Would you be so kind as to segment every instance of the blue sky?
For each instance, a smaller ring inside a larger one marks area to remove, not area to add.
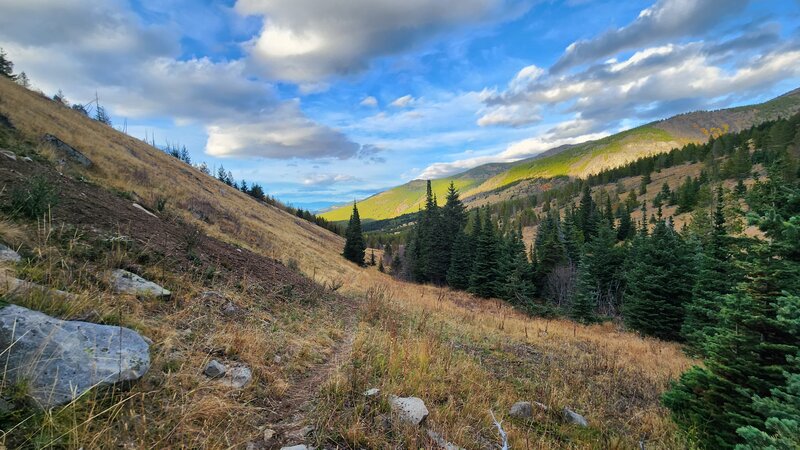
[[[800,86],[800,1],[695,0],[619,1],[583,0],[233,0],[220,2],[137,0],[0,0],[0,44],[37,89],[51,95],[61,88],[70,101],[85,103],[97,93],[118,126],[126,121],[129,134],[188,146],[193,160],[230,169],[236,178],[263,184],[268,192],[292,204],[314,207],[359,198],[415,178],[447,176],[487,162],[517,160],[565,143],[580,142],[688,110],[713,109],[762,101]]]

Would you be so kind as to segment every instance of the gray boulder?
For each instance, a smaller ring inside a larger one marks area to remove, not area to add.
[[[49,288],[30,282],[12,277],[0,272],[0,292],[8,293],[12,295],[38,295],[53,299],[66,300],[73,300],[76,298],[73,294],[59,290]]]
[[[562,411],[563,419],[564,417],[565,422],[578,425],[582,427],[588,427],[588,421],[581,415],[565,407]]]
[[[147,295],[159,297],[169,297],[171,292],[156,284],[128,271],[120,269],[117,269],[111,272],[111,283],[115,292],[120,293],[136,295]]]
[[[0,261],[7,262],[19,262],[21,259],[20,255],[12,249],[1,243],[0,244]]]
[[[224,376],[227,370],[225,366],[221,363],[216,360],[211,360],[208,364],[204,370],[204,374],[212,379],[217,378]]]
[[[94,387],[108,386],[115,383],[136,380],[142,377],[150,367],[149,345],[138,333],[127,328],[74,321],[65,321],[15,305],[10,305],[0,309],[0,348],[8,349],[2,357],[2,363],[6,368],[6,379],[14,383],[25,381],[29,390],[28,394],[43,408],[49,408],[69,402]]]
[[[44,141],[53,145],[56,150],[64,154],[69,158],[86,167],[90,167],[92,165],[92,161],[82,153],[68,144],[51,134],[45,134],[43,138]]]
[[[429,414],[429,413],[423,401],[416,397],[403,397],[391,396],[389,400],[392,411],[403,421],[413,425],[419,425],[423,423]]]
[[[511,407],[509,411],[509,415],[514,418],[521,419],[530,419],[533,415],[533,410],[531,402],[521,401],[522,402],[517,402]]]
[[[224,376],[220,381],[223,385],[236,389],[242,389],[252,380],[252,373],[249,367],[245,366],[236,366],[238,367],[233,367],[227,370]]]

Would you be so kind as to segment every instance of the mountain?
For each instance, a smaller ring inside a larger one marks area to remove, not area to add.
[[[644,435],[653,448],[688,448],[658,401],[672,378],[692,364],[677,344],[650,340],[607,326],[587,327],[561,319],[530,317],[497,300],[485,300],[437,286],[407,283],[371,268],[350,264],[341,255],[344,242],[338,235],[237,190],[150,145],[0,76],[0,240],[3,244],[0,265],[0,345],[3,349],[2,400],[0,448],[278,448],[300,444],[353,448],[434,448],[446,439],[463,448],[487,448],[498,440],[486,413],[491,409],[501,417],[520,399],[540,401],[556,412],[566,407],[588,418],[591,429],[565,424],[560,413],[533,411],[538,428],[504,420],[510,446],[521,449],[530,441],[544,448],[593,447],[600,438],[622,448],[634,448]],[[410,427],[388,411],[394,395],[415,397],[426,404],[431,428]],[[118,292],[113,276],[121,268],[171,291],[169,297]],[[72,402],[43,413],[31,395],[47,396],[54,381],[88,390]],[[122,373],[123,389],[94,389],[69,369],[82,360],[81,373]],[[135,368],[121,367],[114,355],[128,351],[133,342],[143,357],[133,361]],[[471,171],[473,177],[486,180],[507,169],[500,165]],[[100,339],[99,329],[138,339]],[[35,384],[9,378],[30,373]],[[37,329],[18,334],[8,324]],[[631,380],[635,380],[636,401],[631,402]],[[7,363],[24,360],[22,369]],[[22,307],[31,312],[16,318]],[[67,336],[63,330],[83,330]],[[362,395],[374,387],[377,395]]]
[[[457,175],[432,181],[433,192],[442,198],[451,179],[469,204],[469,199],[482,197],[491,192],[499,199],[504,198],[504,191],[525,180],[562,176],[581,177],[627,163],[641,157],[665,152],[692,142],[706,142],[710,137],[742,130],[766,121],[789,116],[800,110],[800,89],[796,89],[764,103],[712,111],[699,111],[677,115],[667,119],[650,123],[600,139],[575,145],[557,147],[530,158],[512,163],[495,163],[479,166]],[[363,219],[379,220],[417,211],[424,204],[425,192],[425,180],[414,180],[408,183],[377,194],[358,202],[359,211]],[[323,218],[334,221],[346,220],[351,212],[348,206],[322,213]]]

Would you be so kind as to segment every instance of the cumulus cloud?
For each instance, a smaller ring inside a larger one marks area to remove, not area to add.
[[[378,100],[373,96],[366,96],[360,103],[360,105],[368,107],[377,107],[378,105]]]
[[[5,0],[0,18],[0,41],[20,68],[26,71],[36,86],[50,92],[62,88],[74,101],[88,101],[98,91],[102,103],[117,115],[135,118],[168,117],[180,124],[201,124],[208,132],[207,153],[214,156],[259,157],[284,159],[295,158],[348,158],[357,156],[360,147],[338,131],[315,122],[305,116],[296,100],[281,100],[267,82],[249,77],[245,60],[213,61],[207,58],[177,59],[180,53],[179,36],[158,26],[146,26],[121,2],[114,0],[100,3],[87,0],[29,2],[18,0]]]
[[[264,17],[261,33],[248,46],[258,68],[272,78],[294,82],[316,81],[334,75],[344,75],[356,73],[366,69],[373,58],[394,54],[406,51],[447,31],[472,23],[480,23],[507,14],[503,7],[509,6],[505,0],[353,0],[329,1],[307,0],[238,0],[235,7],[240,14]]]
[[[416,100],[410,95],[407,95],[400,97],[395,100],[390,105],[399,108],[404,108],[409,106],[415,102]]]
[[[622,51],[638,48],[667,40],[701,35],[707,32],[715,25],[730,16],[742,11],[749,0],[659,0],[652,6],[643,10],[633,22],[623,27],[608,31],[592,39],[576,41],[569,45],[564,54],[551,68],[551,72],[558,73],[569,68],[616,54]]]

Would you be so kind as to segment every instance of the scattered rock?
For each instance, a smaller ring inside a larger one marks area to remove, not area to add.
[[[396,413],[402,421],[415,425],[419,425],[423,423],[429,414],[429,413],[423,401],[416,397],[404,397],[390,396],[390,404],[392,411]]]
[[[245,366],[237,366],[227,370],[223,378],[220,380],[223,385],[236,389],[240,389],[246,386],[252,380],[252,374],[250,368]]]
[[[23,157],[22,156],[22,160],[26,162],[33,162],[33,159],[27,156]]]
[[[581,415],[565,407],[562,412],[565,422],[578,425],[582,427],[589,427],[587,420]]]
[[[0,244],[0,261],[9,262],[19,262],[21,259],[20,255],[12,249],[1,243]]]
[[[22,280],[0,273],[0,292],[8,293],[12,295],[29,295],[33,294],[61,300],[75,300],[75,295],[60,290],[52,289],[30,282]]]
[[[204,374],[209,377],[213,379],[219,378],[225,375],[227,369],[224,365],[216,360],[211,360],[208,364],[204,370]]]
[[[277,364],[280,364],[282,361],[282,357],[279,355],[275,355],[273,359],[273,362]]]
[[[311,450],[306,445],[300,444],[299,445],[295,445],[282,447],[281,448],[280,450]]]
[[[43,408],[50,408],[70,401],[96,386],[102,387],[120,382],[137,380],[145,374],[150,366],[149,346],[139,334],[127,328],[74,321],[65,321],[15,305],[10,305],[0,309],[0,348],[7,349],[4,359],[6,380],[13,382],[26,381],[29,390],[28,394]]]
[[[365,391],[363,395],[367,397],[372,397],[376,396],[380,393],[380,389],[376,388],[372,388]]]
[[[464,450],[464,449],[454,444],[447,441],[438,433],[434,431],[429,429],[427,430],[427,434],[431,440],[432,440],[440,447],[446,450]]]
[[[276,431],[272,429],[266,427],[263,431],[263,439],[266,443],[267,442],[271,441],[274,436],[276,435]]]
[[[233,303],[229,301],[223,306],[222,310],[223,314],[230,316],[238,314],[241,310],[241,308],[240,308]]]
[[[527,419],[532,418],[533,414],[533,409],[531,403],[526,401],[520,401],[522,402],[517,402],[510,408],[509,413],[510,416],[517,419]]]
[[[534,401],[533,404],[538,407],[538,408],[544,412],[545,412],[549,411],[549,407],[546,405],[542,403]]]
[[[157,218],[157,216],[142,206],[137,203],[132,203],[132,206],[137,209],[143,212],[152,217]]]
[[[156,284],[130,272],[120,269],[115,269],[111,275],[111,282],[115,292],[120,293],[138,295],[150,295],[160,297],[169,297],[171,292]]]
[[[86,167],[90,167],[92,165],[92,161],[82,153],[68,144],[56,137],[50,134],[45,134],[43,139],[44,141],[53,145],[57,151],[64,153],[68,157],[73,160]]]
[[[0,154],[1,154],[14,161],[16,161],[16,155],[15,153],[8,150],[0,150]]]

